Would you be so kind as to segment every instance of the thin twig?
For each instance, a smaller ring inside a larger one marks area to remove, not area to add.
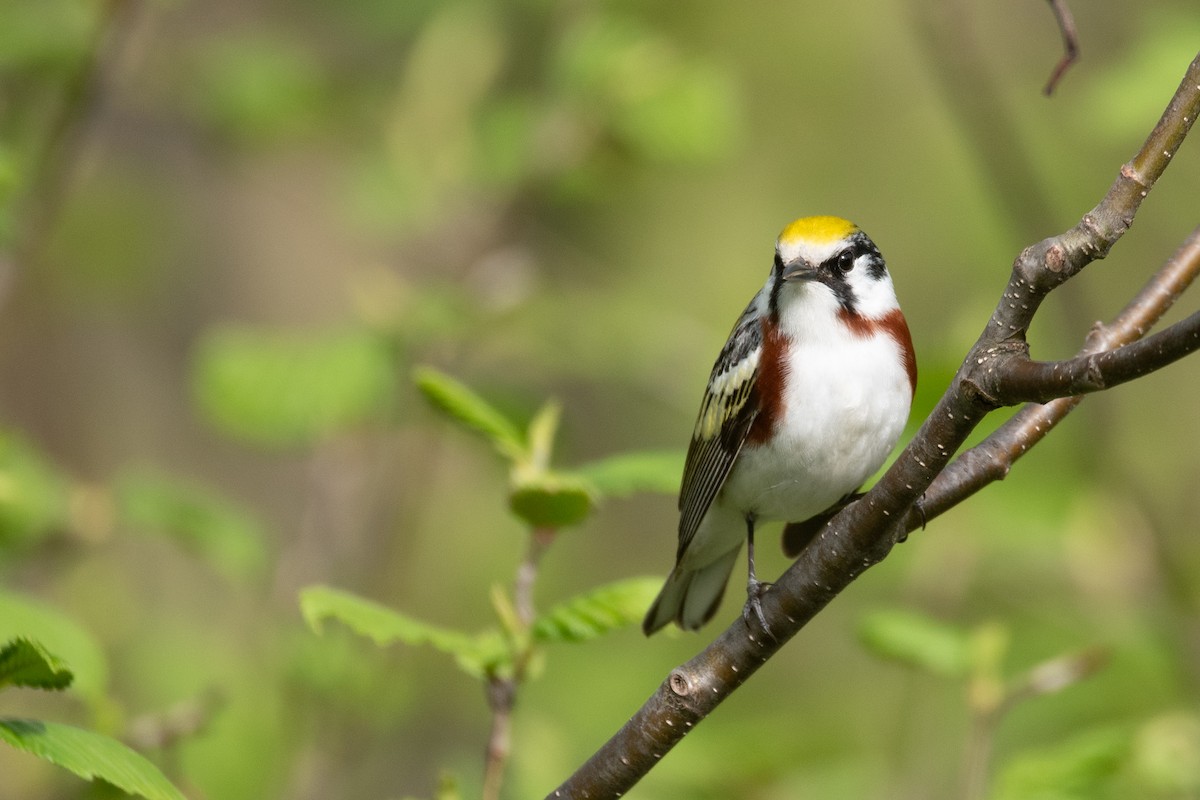
[[[494,677],[489,680],[486,688],[488,704],[492,711],[492,725],[486,749],[484,778],[481,796],[482,800],[497,800],[500,796],[505,769],[511,752],[511,720],[516,694],[516,682],[511,678]]]
[[[1048,0],[1061,34],[1063,43],[1064,54],[1053,70],[1049,79],[1043,90],[1046,96],[1050,96],[1054,91],[1062,77],[1078,58],[1079,54],[1079,47],[1077,34],[1073,16],[1065,0]]]
[[[496,800],[500,796],[504,774],[511,752],[511,720],[519,687],[527,677],[529,663],[533,655],[533,647],[529,634],[536,617],[533,593],[539,566],[544,554],[555,539],[556,530],[548,528],[539,528],[531,531],[525,558],[518,566],[514,587],[513,604],[518,628],[516,646],[511,674],[493,674],[488,677],[486,688],[488,705],[492,712],[492,726],[486,748],[484,780],[482,794],[483,800]]]

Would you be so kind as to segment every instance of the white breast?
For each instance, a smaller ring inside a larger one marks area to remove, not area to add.
[[[759,519],[799,521],[826,510],[845,495],[855,490],[882,465],[905,427],[911,402],[911,389],[898,344],[884,331],[864,339],[839,324],[823,325],[792,343],[785,375],[785,395],[782,419],[777,422],[775,438],[761,446],[746,444],[719,500],[726,509],[755,514]]]

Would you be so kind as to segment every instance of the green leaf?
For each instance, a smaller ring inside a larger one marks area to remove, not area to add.
[[[319,633],[325,619],[335,619],[359,634],[370,638],[379,646],[399,642],[413,646],[428,645],[455,658],[461,669],[477,678],[501,667],[509,659],[498,634],[494,632],[472,635],[429,624],[377,603],[345,591],[319,585],[306,588],[300,594],[301,611],[310,628]]]
[[[1134,740],[1133,759],[1137,773],[1142,780],[1158,797],[1200,797],[1200,716],[1191,710],[1169,712],[1150,720],[1139,729]]]
[[[434,796],[435,800],[461,800],[462,794],[457,777],[453,773],[443,772],[439,779],[439,784],[436,792]]]
[[[737,93],[734,83],[725,71],[713,64],[681,64],[671,73],[662,76],[645,96],[627,99],[615,117],[616,128],[621,137],[649,158],[682,163],[706,161],[718,157],[729,150],[736,137],[737,119]]]
[[[678,162],[704,161],[726,153],[736,137],[739,116],[736,86],[725,71],[713,64],[685,57],[673,41],[626,17],[591,15],[564,37],[555,73],[563,88],[579,107],[579,114],[594,117],[596,123],[609,127],[612,134],[636,154],[649,159]]]
[[[1130,758],[1130,736],[1124,731],[1105,729],[1086,733],[1060,746],[1019,755],[1010,760],[998,774],[990,800],[1094,800],[1099,797],[1122,796],[1104,790]]]
[[[244,144],[262,146],[305,135],[317,129],[328,101],[323,70],[315,53],[300,44],[261,34],[220,37],[202,50],[197,61],[187,72],[193,79],[186,84],[184,94],[195,114],[222,133]]]
[[[965,676],[971,664],[971,640],[966,632],[917,613],[898,610],[873,612],[863,620],[859,628],[860,639],[867,649],[880,658],[892,660],[938,675],[957,678]]]
[[[516,425],[498,410],[468,387],[450,376],[430,367],[419,367],[413,371],[414,380],[418,388],[431,404],[467,429],[479,434],[489,441],[500,454],[511,461],[520,461],[527,457],[527,448],[523,438]]]
[[[156,766],[139,754],[118,741],[103,735],[69,726],[39,721],[7,718],[0,720],[0,739],[15,748],[32,754],[64,768],[89,781],[99,778],[131,794],[153,800],[186,800],[183,794],[173,786]]]
[[[167,536],[229,574],[245,577],[261,572],[267,562],[265,535],[260,525],[248,512],[215,493],[162,476],[145,473],[132,473],[123,476],[117,485],[116,493],[122,519],[134,527],[152,533]]]
[[[443,772],[439,778],[439,784],[433,796],[433,800],[462,800],[462,793],[457,776],[448,772]],[[421,799],[411,796],[407,796],[403,800],[419,800]]]
[[[24,639],[35,642],[69,666],[74,675],[73,689],[78,692],[98,711],[108,711],[109,703],[106,691],[108,668],[104,654],[94,639],[74,621],[57,611],[19,596],[0,592],[0,642]]]
[[[275,446],[308,445],[353,426],[357,426],[380,416],[395,394],[394,358],[385,342],[366,330],[332,331],[311,335],[228,327],[209,332],[201,342],[194,357],[193,380],[197,402],[210,421],[224,433],[248,443]]]
[[[34,448],[13,434],[0,431],[0,549],[19,544],[30,543],[65,524],[68,513],[68,491],[66,479]]]
[[[7,685],[52,690],[65,689],[73,681],[73,675],[63,662],[48,652],[40,643],[24,638],[19,638],[8,641],[0,649],[0,689]]]
[[[536,470],[547,470],[550,464],[556,435],[561,417],[561,405],[556,401],[549,401],[540,409],[531,422],[528,429],[529,457],[530,466]]]
[[[661,587],[662,579],[658,577],[643,577],[624,580],[599,587],[556,606],[536,620],[533,629],[534,639],[541,642],[586,641],[640,621]]]
[[[34,5],[6,3],[4,7],[4,25],[0,27],[0,72],[18,77],[23,70],[32,75],[60,75],[61,71],[76,68],[83,53],[87,53],[94,34],[95,14],[72,3],[38,3]],[[9,113],[20,108],[21,102],[14,102],[8,107]]]
[[[577,524],[583,521],[594,509],[595,501],[591,488],[586,482],[572,475],[548,472],[520,477],[510,493],[510,509],[533,528],[559,528]]]
[[[626,496],[641,492],[649,492],[676,495],[679,491],[685,455],[677,450],[621,454],[586,464],[573,471],[590,483],[603,496]]]

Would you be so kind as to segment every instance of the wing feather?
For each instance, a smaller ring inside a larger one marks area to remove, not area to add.
[[[680,513],[678,557],[682,557],[710,506],[725,483],[761,406],[754,390],[763,346],[763,331],[756,305],[753,301],[742,316],[717,360],[710,376],[686,458],[679,501]]]

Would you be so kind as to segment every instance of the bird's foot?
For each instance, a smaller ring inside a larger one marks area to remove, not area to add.
[[[742,615],[746,625],[750,624],[752,616],[757,619],[758,624],[767,635],[774,639],[764,614],[761,603],[761,598],[773,584],[769,582],[759,581],[753,578],[748,581],[747,588],[747,601],[743,609]]]

